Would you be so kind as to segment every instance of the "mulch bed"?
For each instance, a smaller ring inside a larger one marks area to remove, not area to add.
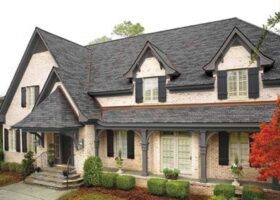
[[[95,192],[99,193],[113,196],[121,199],[136,200],[170,200],[170,198],[166,197],[162,197],[154,196],[148,193],[147,189],[138,187],[130,191],[125,191],[117,189],[108,189],[100,187],[81,187],[70,200],[73,200],[86,194],[87,193]],[[186,199],[191,200],[207,200],[210,198],[207,196],[202,196],[194,195],[190,195],[190,197]]]
[[[19,175],[19,174],[12,172],[1,172],[0,175],[6,176],[9,178],[0,181],[0,186],[2,186],[10,184],[19,182],[23,180],[23,176]]]

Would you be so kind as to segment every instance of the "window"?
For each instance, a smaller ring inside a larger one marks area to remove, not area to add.
[[[229,138],[229,157],[230,165],[233,163],[236,156],[238,157],[239,161],[242,165],[249,165],[249,137],[248,133],[242,132],[240,133],[230,133]]]
[[[236,70],[232,71],[228,71],[228,81],[227,79],[228,85],[228,94],[229,98],[243,97],[247,97],[248,95],[248,74],[247,70]]]
[[[149,102],[158,101],[158,78],[144,78],[143,81],[143,88],[144,102]]]
[[[114,148],[115,156],[118,156],[119,152],[120,150],[122,154],[122,158],[127,158],[127,131],[115,131],[114,134]]]
[[[9,132],[9,148],[10,146],[9,150],[13,152],[16,151],[16,130],[14,129],[10,129]]]
[[[174,168],[178,169],[183,173],[190,173],[191,169],[191,134],[187,133],[177,132],[166,132],[161,134],[161,167],[162,171],[165,168],[169,168],[173,169]]]
[[[35,134],[28,133],[27,136],[27,151],[31,151],[35,153],[36,151],[35,152],[36,147],[34,146],[36,146],[35,142],[36,144],[35,135]]]
[[[35,90],[35,86],[30,86],[32,87],[27,87],[26,90],[26,98],[27,108],[33,108],[33,107],[35,104],[35,97],[36,99]]]

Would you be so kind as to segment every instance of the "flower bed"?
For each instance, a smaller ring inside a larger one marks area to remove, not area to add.
[[[0,186],[2,186],[14,183],[19,182],[23,180],[23,177],[20,175],[16,173],[12,172],[1,172],[0,175]]]

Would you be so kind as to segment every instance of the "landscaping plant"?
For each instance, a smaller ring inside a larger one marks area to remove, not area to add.
[[[106,188],[113,188],[116,184],[116,179],[118,175],[119,174],[113,173],[102,173],[101,180],[101,185]]]
[[[55,163],[55,151],[54,146],[55,148],[54,144],[49,144],[48,147],[47,155],[48,157],[48,163],[50,167],[53,167]]]
[[[122,152],[120,149],[118,152],[118,155],[115,159],[118,170],[118,173],[121,174],[122,172],[123,163]]]
[[[103,166],[102,162],[100,158],[95,156],[89,156],[91,157],[87,158],[84,164],[84,184],[87,186],[100,186],[101,184],[101,178],[103,167]]]
[[[189,194],[189,186],[190,188],[189,182],[182,181],[178,181],[173,180],[166,182],[166,191],[167,195],[173,198],[182,199],[186,198]]]
[[[130,190],[134,188],[135,186],[136,180],[135,182],[135,177],[127,175],[122,175],[124,176],[117,176],[116,181],[116,186],[118,189],[125,190]]]
[[[162,196],[165,195],[166,191],[166,184],[167,180],[166,179],[156,178],[152,178],[148,180],[147,184],[149,193],[153,194],[154,195]]]
[[[163,172],[165,176],[165,178],[174,180],[178,179],[179,173],[180,175],[180,170],[176,169],[172,169],[174,170],[167,168],[166,167],[163,171]]]
[[[32,151],[27,152],[24,156],[24,159],[22,161],[22,172],[24,177],[28,176],[29,175],[34,172],[35,168],[34,167],[34,162],[35,160],[33,156],[34,156]]]
[[[225,184],[219,184],[215,186],[214,191],[214,195],[217,196],[223,196],[227,199],[230,199],[234,197],[235,195],[235,187],[233,185]]]
[[[264,193],[262,188],[257,186],[244,186],[242,190],[242,200],[260,200],[264,199]]]

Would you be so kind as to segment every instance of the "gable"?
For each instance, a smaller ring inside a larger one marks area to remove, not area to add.
[[[136,72],[136,78],[154,77],[155,76],[165,76],[166,74],[165,69],[162,67],[157,59],[158,58],[156,58],[152,56],[147,56],[149,57],[146,57],[139,68]]]

